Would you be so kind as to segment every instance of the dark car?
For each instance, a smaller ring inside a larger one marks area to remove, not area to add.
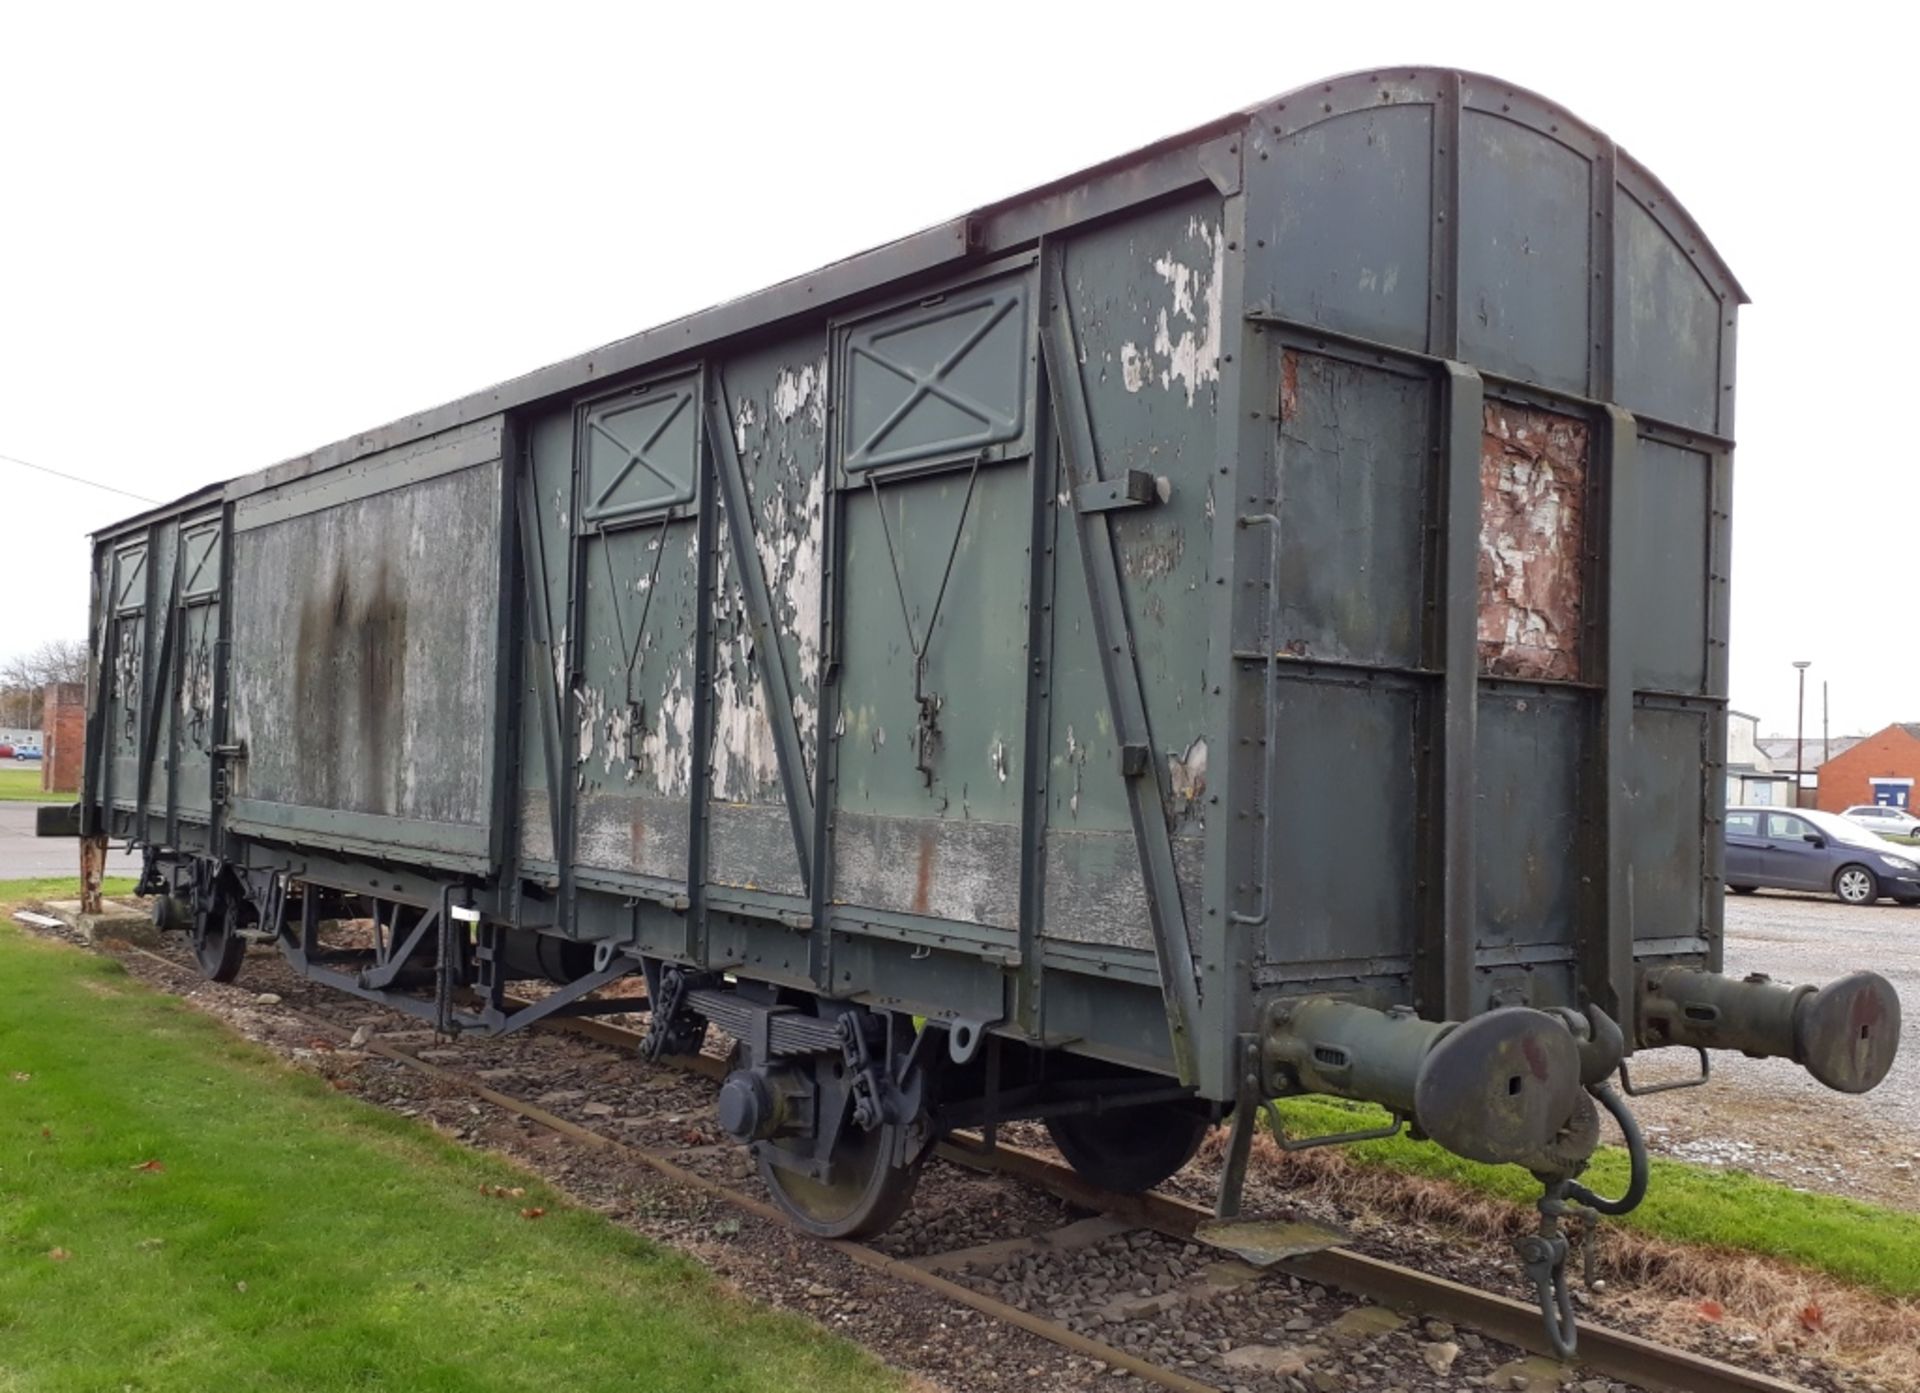
[[[1739,807],[1727,809],[1724,828],[1726,852],[1725,877],[1729,889],[1746,895],[1762,887],[1827,892],[1852,905],[1866,905],[1886,896],[1904,904],[1920,904],[1920,863],[1913,848],[1886,841],[1839,815],[1815,810]]]

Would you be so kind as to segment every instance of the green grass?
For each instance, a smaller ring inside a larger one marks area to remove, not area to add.
[[[0,801],[14,801],[56,803],[74,803],[79,795],[72,792],[59,793],[43,791],[41,787],[41,766],[37,763],[23,764],[9,760],[0,762]]]
[[[0,880],[0,904],[13,904],[32,901],[77,900],[80,895],[79,879],[75,876]],[[124,896],[132,893],[136,882],[133,877],[103,877],[102,894],[108,896]]]
[[[0,1391],[43,1393],[90,1390],[524,1390],[879,1390],[902,1386],[868,1354],[801,1320],[755,1307],[724,1290],[698,1266],[576,1208],[507,1163],[453,1146],[419,1125],[333,1092],[323,1080],[290,1070],[180,1003],[139,986],[113,961],[35,940],[0,924],[0,974],[8,1000],[0,1019]],[[486,1197],[483,1185],[526,1185],[523,1198]]]
[[[1920,1296],[1920,1215],[1836,1196],[1800,1192],[1742,1171],[1712,1169],[1655,1157],[1647,1199],[1632,1214],[1613,1221],[1671,1241],[1727,1247],[1778,1258],[1896,1297]],[[1540,1185],[1518,1167],[1481,1165],[1404,1137],[1352,1145],[1346,1150],[1358,1162],[1446,1180],[1530,1206],[1539,1198]],[[1323,1099],[1286,1099],[1278,1104],[1289,1136],[1299,1137],[1384,1124],[1387,1114],[1370,1106]],[[1624,1149],[1603,1146],[1582,1182],[1604,1196],[1625,1191],[1629,1164]]]

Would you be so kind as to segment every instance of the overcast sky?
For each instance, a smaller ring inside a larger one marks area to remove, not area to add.
[[[1731,700],[1771,730],[1792,730],[1795,658],[1811,659],[1809,724],[1818,729],[1818,679],[1830,679],[1835,733],[1920,717],[1916,453],[1896,423],[1915,394],[1909,340],[1920,319],[1911,218],[1910,99],[1900,67],[1917,35],[1902,10],[1822,5],[1789,26],[1771,7],[1417,5],[1049,5],[1021,5],[485,6],[0,6],[0,452],[158,499],[253,469],[826,262],[1320,77],[1378,65],[1460,65],[1532,87],[1605,130],[1647,164],[1693,212],[1755,300],[1741,315]],[[140,505],[0,462],[0,656],[86,629],[86,532]]]

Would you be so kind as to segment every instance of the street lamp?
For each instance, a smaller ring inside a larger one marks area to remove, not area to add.
[[[1798,671],[1799,694],[1796,727],[1796,758],[1794,800],[1794,807],[1801,807],[1804,785],[1804,733],[1805,673],[1811,662],[1806,660],[1796,660],[1792,664]]]

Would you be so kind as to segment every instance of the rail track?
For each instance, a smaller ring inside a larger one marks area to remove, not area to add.
[[[863,1267],[914,1286],[1155,1386],[1183,1393],[1220,1393],[1220,1385],[1015,1304],[950,1276],[1036,1252],[1062,1250],[1094,1240],[1146,1233],[1189,1242],[1211,1213],[1197,1204],[1166,1194],[1119,1195],[1092,1187],[1068,1167],[1030,1150],[960,1134],[940,1143],[935,1155],[966,1170],[1003,1177],[1098,1217],[1055,1230],[956,1250],[900,1257],[865,1241],[815,1240]],[[1284,1259],[1270,1270],[1414,1317],[1441,1320],[1535,1355],[1550,1356],[1535,1306],[1336,1245]],[[576,1143],[621,1154],[680,1186],[779,1226],[786,1217],[767,1200],[683,1164],[665,1149],[636,1144],[375,1036],[358,1047]],[[1803,1386],[1596,1324],[1582,1323],[1579,1364],[1587,1373],[1666,1393],[1802,1393]],[[564,1018],[538,1027],[582,1035],[630,1053],[637,1051],[642,1034],[601,1018]],[[338,1021],[284,1002],[272,1008],[331,1038],[346,1039],[354,1033]],[[151,962],[174,977],[200,981],[198,971],[150,949],[128,944],[117,950]],[[726,1070],[721,1060],[702,1055],[672,1057],[673,1068],[718,1082]]]

